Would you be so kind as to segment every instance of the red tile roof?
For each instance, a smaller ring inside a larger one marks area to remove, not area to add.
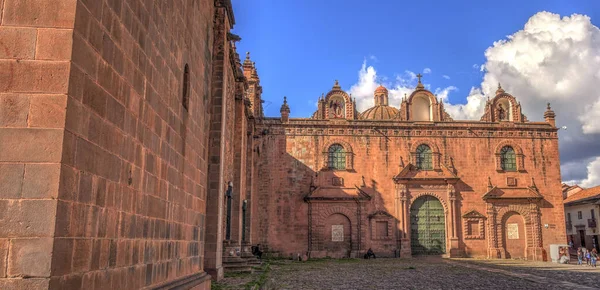
[[[565,204],[571,202],[578,201],[583,199],[590,198],[598,196],[600,199],[600,186],[595,186],[597,187],[594,187],[582,190],[566,198],[564,201]]]

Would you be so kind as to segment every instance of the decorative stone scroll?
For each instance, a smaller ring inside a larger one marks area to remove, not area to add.
[[[332,241],[335,242],[343,242],[344,240],[344,229],[343,225],[332,225]]]

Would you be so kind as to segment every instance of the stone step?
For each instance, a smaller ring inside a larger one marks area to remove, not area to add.
[[[247,265],[234,265],[224,264],[223,266],[225,273],[251,273],[253,272],[253,268],[251,266]]]

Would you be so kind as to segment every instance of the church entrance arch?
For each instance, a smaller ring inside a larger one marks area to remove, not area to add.
[[[412,255],[435,255],[444,254],[446,250],[445,216],[444,209],[440,201],[436,197],[429,195],[423,195],[415,200],[410,207],[410,217],[411,249]]]
[[[526,248],[525,225],[523,217],[519,213],[515,212],[510,212],[506,214],[503,220],[503,241],[505,246],[506,254],[506,258],[511,259],[518,259],[526,257]]]
[[[352,242],[351,223],[349,218],[343,214],[337,213],[329,216],[325,222],[325,243],[326,256],[333,258],[348,258],[351,256]]]

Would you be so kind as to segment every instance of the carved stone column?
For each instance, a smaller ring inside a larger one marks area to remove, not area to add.
[[[544,260],[544,252],[542,238],[542,228],[540,217],[540,212],[537,203],[531,201],[529,209],[530,220],[531,226],[532,246],[527,252],[528,258],[533,260],[540,261]]]
[[[410,213],[409,206],[408,202],[407,189],[406,185],[402,184],[398,184],[401,204],[402,232],[400,257],[404,258],[408,258],[412,257],[409,230],[410,232]]]
[[[447,195],[448,193],[448,198],[450,206],[449,205],[450,215],[449,213],[450,223],[449,221],[451,235],[450,242],[450,246],[449,257],[457,257],[461,255],[461,252],[459,248],[459,242],[457,234],[457,229],[458,225],[456,224],[458,220],[457,216],[456,201],[456,193],[452,184],[448,184],[447,189],[448,187]]]
[[[489,203],[487,205],[487,215],[489,220],[488,225],[488,258],[493,259],[498,259],[504,257],[504,250],[499,247],[498,243],[497,218],[496,212],[493,204]]]

